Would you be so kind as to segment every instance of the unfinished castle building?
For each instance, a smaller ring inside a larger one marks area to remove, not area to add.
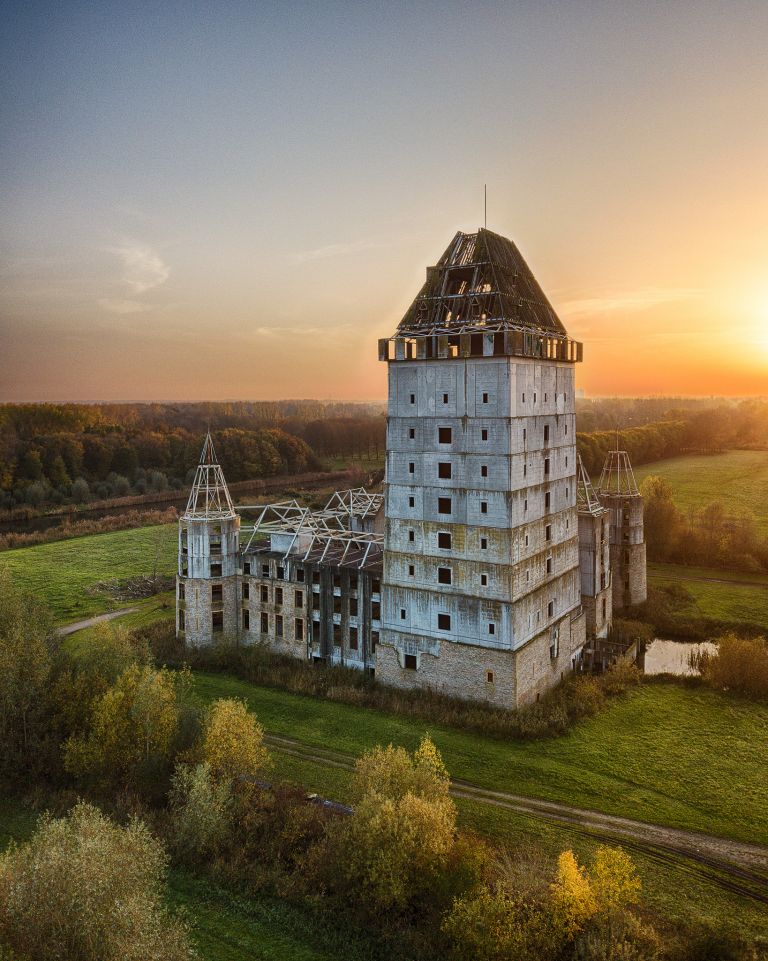
[[[593,490],[576,454],[575,366],[582,358],[582,346],[570,338],[513,242],[482,228],[475,234],[458,233],[435,267],[428,268],[426,283],[392,337],[379,342],[379,359],[388,363],[388,429],[384,496],[360,489],[336,493],[320,512],[290,501],[234,509],[209,436],[206,440],[187,508],[180,521],[176,630],[192,645],[210,644],[219,636],[247,644],[261,643],[278,653],[368,670],[384,683],[405,688],[428,688],[509,708],[531,702],[581,663],[586,638],[607,636],[615,597],[614,538],[610,494]]]

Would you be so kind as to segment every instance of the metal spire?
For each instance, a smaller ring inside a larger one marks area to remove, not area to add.
[[[210,430],[206,436],[190,494],[184,515],[185,518],[206,519],[222,519],[236,516],[234,508],[221,467],[217,461]]]
[[[618,444],[616,449],[608,452],[601,474],[598,486],[598,494],[614,494],[630,496],[637,496],[639,492],[627,451],[618,450]]]
[[[577,453],[577,509],[579,513],[586,513],[596,516],[605,513],[606,509],[601,504],[595,492],[588,474],[583,464],[581,457]]]

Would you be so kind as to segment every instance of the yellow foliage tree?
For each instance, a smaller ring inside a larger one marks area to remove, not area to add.
[[[361,887],[378,907],[402,906],[445,865],[454,845],[456,834],[456,809],[448,794],[449,776],[432,741],[426,737],[411,757],[402,747],[376,747],[358,760],[353,781],[354,813],[340,828],[341,864],[348,880]]]
[[[572,850],[566,850],[560,854],[555,880],[551,886],[552,897],[557,913],[561,918],[567,934],[572,937],[597,911],[597,904],[590,880],[583,869],[578,864]]]
[[[207,764],[214,778],[221,780],[233,780],[245,777],[252,777],[269,765],[270,759],[263,742],[264,732],[255,715],[250,712],[243,701],[236,699],[219,699],[212,704],[207,714],[202,744],[202,761]]]
[[[636,873],[635,866],[630,856],[620,848],[599,846],[595,854],[589,872],[592,889],[599,909],[604,911],[623,908],[636,902],[641,892],[641,883]]]
[[[71,738],[66,747],[65,766],[73,774],[92,774],[108,781],[127,781],[141,763],[153,757],[170,758],[172,743],[177,730],[179,714],[179,689],[188,681],[183,673],[133,664],[124,671],[113,685],[95,703],[90,729],[85,737]]]

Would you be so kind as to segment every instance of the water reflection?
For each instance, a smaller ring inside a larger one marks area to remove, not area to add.
[[[716,651],[716,645],[710,642],[692,643],[659,639],[655,639],[648,644],[644,653],[639,655],[638,664],[647,676],[666,673],[684,676],[689,676],[699,673],[690,666],[690,657],[692,652],[698,653],[704,651],[712,653]]]

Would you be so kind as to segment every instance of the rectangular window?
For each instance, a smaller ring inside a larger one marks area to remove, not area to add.
[[[414,508],[415,506],[415,497],[411,496],[409,496],[409,508]]]
[[[447,393],[443,393],[443,404],[448,404],[449,395]]]
[[[303,568],[298,568],[296,571],[296,581],[300,583],[304,583],[305,579],[305,572]]]
[[[438,549],[446,549],[450,550],[452,545],[452,537],[450,533],[446,532],[438,532]]]
[[[438,462],[438,477],[441,479],[452,479],[452,464],[449,462]]]
[[[486,674],[486,680],[488,684],[494,683],[494,672],[492,671],[487,671]]]
[[[549,425],[545,425],[544,428],[544,442],[546,445],[549,441],[550,434],[550,430]]]
[[[491,622],[488,625],[488,634],[491,635],[495,635],[495,623]]]
[[[409,654],[405,654],[404,659],[404,665],[406,669],[413,670],[417,670],[417,659],[416,655]]]
[[[312,598],[312,610],[320,610],[320,598],[319,594],[313,593]]]
[[[450,631],[451,627],[451,615],[443,613],[439,613],[437,619],[437,625],[439,630]]]
[[[548,617],[552,617],[554,612],[554,601],[549,601],[547,611]]]
[[[544,465],[544,474],[545,476],[549,476],[550,472],[550,460],[549,458],[545,458]]]
[[[275,588],[275,604],[278,606],[282,606],[283,602],[283,592],[282,588]]]
[[[277,578],[282,580],[285,579],[285,572],[283,567],[278,567],[277,570]]]
[[[452,582],[452,572],[451,568],[439,567],[438,570],[438,583],[450,585]]]
[[[250,586],[249,582],[244,582],[242,586],[242,596],[244,600],[249,599],[250,595]]]
[[[413,577],[415,574],[415,566],[410,564],[408,570],[409,576]]]
[[[442,514],[446,514],[450,515],[452,510],[452,503],[450,497],[442,497],[438,499],[438,513]]]
[[[522,394],[522,403],[524,404],[526,401],[526,396],[524,391]]]
[[[265,612],[261,612],[261,623],[260,625],[261,633],[266,634],[269,632],[269,615]]]
[[[481,465],[481,477],[486,478],[488,477],[488,469],[487,465]]]
[[[210,576],[215,577],[222,576],[222,563],[210,563]]]
[[[487,548],[487,538],[483,537],[482,537],[480,542],[480,546],[482,550],[486,550]]]
[[[262,576],[265,577],[269,577],[270,572],[270,568],[268,563],[264,564],[262,564]]]
[[[525,428],[523,428],[523,442],[525,443],[527,439],[527,429]]]
[[[488,401],[488,393],[483,393],[482,396],[482,403],[487,405]]]
[[[416,400],[415,394],[410,394],[410,404],[413,405],[415,404]]]
[[[312,573],[312,583],[315,584],[319,585],[320,583],[320,574],[318,570],[314,570]]]
[[[524,500],[524,511],[526,511],[527,513],[528,507],[528,501],[526,497]]]
[[[304,601],[304,592],[296,589],[294,597],[294,606],[298,608],[303,607]]]
[[[178,618],[178,627],[179,631],[184,631],[185,629],[184,611],[179,611]]]
[[[295,639],[299,641],[303,640],[304,632],[304,622],[302,618],[296,618],[295,621]]]
[[[551,539],[551,534],[552,530],[551,525],[547,525],[545,529],[545,539],[548,541],[552,540]]]
[[[551,496],[550,492],[546,492],[545,495],[545,510],[549,511],[551,503]]]
[[[333,575],[333,588],[341,588],[341,575],[337,573]]]
[[[251,571],[251,566],[249,561],[244,561],[243,564],[243,573],[247,575],[249,575]]]
[[[333,644],[336,648],[341,646],[341,628],[339,624],[333,624]]]
[[[373,594],[380,593],[381,586],[379,578],[373,578],[371,584],[371,590]]]
[[[248,631],[250,626],[249,623],[249,610],[243,610],[242,615],[242,625],[244,630]]]
[[[357,616],[358,612],[358,598],[349,598],[349,612],[350,616]]]
[[[482,515],[483,514],[487,514],[488,512],[488,503],[485,501],[481,501],[480,507]]]
[[[371,631],[371,649],[372,653],[376,651],[376,646],[379,641],[379,631]]]
[[[415,472],[415,463],[413,462],[409,462],[408,468],[409,472],[409,474],[414,474]]]
[[[400,609],[400,618],[401,620],[405,620],[407,615],[406,609]]]
[[[375,601],[371,603],[371,616],[372,620],[380,620],[380,602]]]
[[[438,427],[438,440],[440,444],[448,444],[452,443],[452,427]]]
[[[356,590],[358,586],[358,578],[357,574],[350,573],[349,578],[349,586],[350,590]]]
[[[184,589],[184,584],[183,582],[179,582],[178,587],[178,599],[183,600],[185,596]]]
[[[487,574],[481,574],[480,576],[480,580],[481,586],[487,586],[488,582],[488,579]]]
[[[357,627],[350,627],[349,632],[349,646],[350,650],[358,651],[358,631]]]
[[[414,542],[415,540],[415,531],[411,529],[411,530],[408,531],[408,538],[409,542]]]
[[[488,429],[482,429],[481,432],[481,437],[482,441],[487,441],[488,439]]]
[[[415,439],[415,428],[411,427],[410,429],[409,427],[409,439]]]
[[[335,595],[333,598],[333,614],[341,614],[342,604],[342,600],[340,595]]]
[[[551,575],[552,571],[552,558],[547,558],[546,561],[546,573]]]
[[[223,631],[223,612],[212,612],[212,632],[219,632]]]
[[[275,620],[276,634],[279,638],[283,636],[283,617],[280,615],[276,615]]]
[[[213,603],[220,603],[223,599],[223,586],[220,584],[212,584],[211,587],[211,599]]]

